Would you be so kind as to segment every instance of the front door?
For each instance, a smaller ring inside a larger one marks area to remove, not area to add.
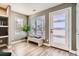
[[[50,26],[50,30],[49,28],[50,35],[49,33],[50,37],[50,44],[54,47],[60,48],[61,49],[68,50],[68,30],[69,26],[68,28],[68,23],[69,15],[68,17],[69,11],[67,7],[66,9],[64,9],[52,12],[49,14],[50,22],[49,20],[50,24],[49,22]]]

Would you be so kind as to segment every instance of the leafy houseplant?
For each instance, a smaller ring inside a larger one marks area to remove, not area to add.
[[[27,32],[28,33],[30,30],[30,26],[26,24],[21,27],[21,28],[23,32]],[[27,35],[27,36],[28,36],[29,35]],[[26,37],[26,39],[27,39],[27,38]]]

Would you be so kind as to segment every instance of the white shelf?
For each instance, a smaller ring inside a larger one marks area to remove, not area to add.
[[[0,17],[6,17],[7,18],[9,16],[5,15],[0,15]]]
[[[0,47],[7,46],[7,44],[0,44]]]
[[[1,26],[0,24],[0,27],[9,27],[7,26]]]
[[[8,35],[6,36],[0,36],[0,38],[4,38],[9,36]]]

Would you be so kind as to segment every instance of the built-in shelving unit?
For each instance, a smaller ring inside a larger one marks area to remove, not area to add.
[[[9,6],[8,5],[0,4],[0,49],[3,47],[7,47],[8,46],[9,34],[9,29],[8,31],[9,27],[8,29],[9,25],[9,21],[8,23],[9,19]]]

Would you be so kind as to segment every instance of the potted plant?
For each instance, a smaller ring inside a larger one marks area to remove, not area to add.
[[[28,32],[30,31],[30,26],[26,24],[24,24],[21,28],[23,32],[26,32],[27,34],[26,40],[28,36]]]

